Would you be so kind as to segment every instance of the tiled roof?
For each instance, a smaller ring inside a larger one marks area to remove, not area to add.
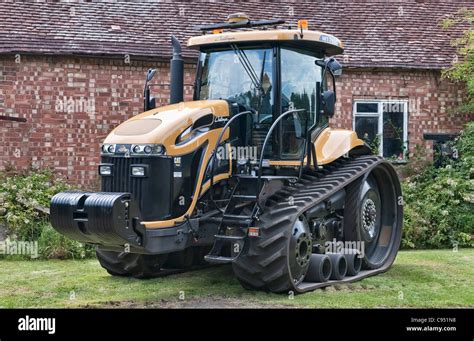
[[[333,34],[342,40],[346,47],[343,65],[357,67],[395,67],[440,68],[449,66],[455,54],[455,50],[449,42],[463,30],[458,27],[446,30],[440,26],[440,20],[454,13],[463,7],[474,8],[473,2],[452,2],[446,3],[415,1],[396,2],[380,1],[360,2],[268,3],[251,2],[243,3],[219,2],[202,2],[196,3],[182,2],[108,3],[6,2],[0,4],[0,53],[12,53],[102,55],[125,55],[147,57],[169,58],[171,51],[169,37],[173,33],[184,43],[191,36],[201,34],[193,27],[204,23],[223,22],[229,13],[244,12],[254,19],[282,18],[293,24],[299,19],[308,19],[310,28]],[[185,57],[194,58],[197,52],[185,49]]]

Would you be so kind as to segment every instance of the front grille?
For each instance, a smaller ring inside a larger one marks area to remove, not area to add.
[[[169,218],[171,214],[172,190],[172,179],[173,169],[172,158],[166,157],[154,157],[142,158],[134,157],[130,158],[120,157],[102,157],[102,163],[112,164],[112,176],[102,176],[102,192],[126,192],[131,193],[134,199],[139,205],[143,220],[160,220]],[[131,171],[130,166],[133,164],[143,164],[148,165],[149,171],[146,177],[132,177],[130,174]]]

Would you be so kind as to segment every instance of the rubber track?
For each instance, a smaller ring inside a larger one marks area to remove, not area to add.
[[[140,279],[144,279],[165,277],[171,275],[194,271],[208,268],[214,265],[208,263],[202,264],[194,264],[185,268],[180,268],[162,267],[158,270],[152,270],[148,269],[147,261],[134,254],[129,254],[136,257],[127,261],[126,268],[124,270],[124,260],[118,259],[104,251],[101,254],[97,254],[97,258],[102,267],[107,270],[109,274],[115,276],[132,277]]]
[[[165,277],[172,275],[190,272],[194,271],[203,270],[212,267],[218,266],[219,265],[211,264],[204,264],[202,265],[193,265],[187,268],[180,269],[174,268],[161,268],[159,272],[152,276],[137,276],[127,272],[128,273],[118,274],[119,273],[114,274],[109,272],[112,276],[116,276],[131,277],[139,279],[149,279]]]
[[[322,283],[302,282],[295,286],[289,279],[287,253],[289,234],[296,218],[312,207],[327,199],[382,163],[386,162],[382,157],[374,156],[363,156],[355,158],[345,159],[334,162],[316,173],[305,174],[299,182],[294,185],[285,187],[268,200],[265,208],[257,223],[261,230],[261,238],[249,238],[241,254],[233,264],[234,272],[244,287],[275,292],[284,292],[290,290],[301,293],[332,285],[353,282],[386,271],[391,266],[391,262],[375,270],[361,270],[358,275],[346,277],[342,280],[332,280]],[[289,205],[289,197],[293,198],[293,205]]]

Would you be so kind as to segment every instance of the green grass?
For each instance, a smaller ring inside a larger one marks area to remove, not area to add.
[[[244,290],[233,276],[231,266],[222,266],[151,280],[141,280],[108,276],[95,259],[76,261],[71,260],[31,261],[0,260],[0,306],[8,308],[31,307],[209,307],[314,307],[318,308],[395,307],[474,307],[474,249],[462,249],[457,252],[447,250],[401,251],[393,267],[387,272],[355,283],[342,285],[296,296],[292,299],[287,295],[280,295]],[[179,299],[184,292],[184,300]]]

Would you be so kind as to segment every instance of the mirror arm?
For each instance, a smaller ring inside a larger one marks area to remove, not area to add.
[[[332,71],[330,71],[331,77],[332,75],[333,84],[334,100],[335,103],[337,101],[336,84],[336,78]]]
[[[147,83],[149,82],[147,81],[146,80],[144,91],[144,111],[147,111],[151,108],[149,108],[150,104],[150,88]]]

